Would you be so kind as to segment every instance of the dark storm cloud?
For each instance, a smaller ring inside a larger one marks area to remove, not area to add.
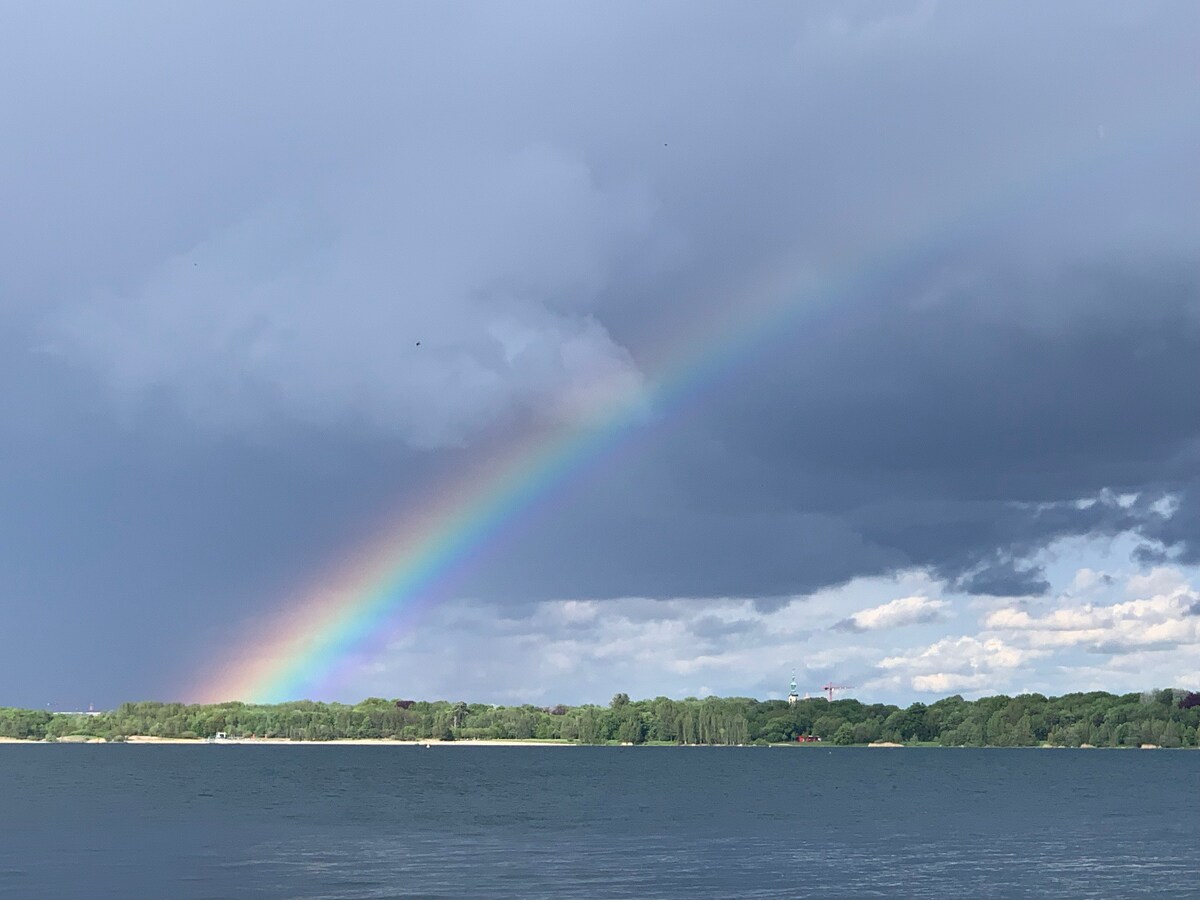
[[[88,679],[107,696],[178,691],[178,664],[234,640],[398,510],[434,501],[460,463],[511,438],[528,420],[558,415],[595,381],[633,397],[656,375],[662,344],[733,303],[756,315],[754,284],[828,279],[855,287],[815,298],[787,328],[517,521],[445,591],[510,606],[553,597],[755,596],[760,606],[859,576],[921,566],[966,592],[1027,594],[1045,587],[1031,556],[1059,536],[1139,531],[1149,554],[1200,562],[1200,392],[1194,391],[1200,336],[1194,240],[1200,87],[1192,59],[1200,12],[1185,5],[935,6],[901,5],[399,7],[361,3],[348,13],[302,4],[26,8],[10,11],[0,41],[0,99],[0,305],[5,519],[0,577],[6,634],[20,634],[0,673],[29,704]],[[79,667],[27,678],[51,629]],[[104,668],[96,646],[131,662]]]
[[[1159,563],[1171,560],[1192,565],[1200,563],[1200,478],[1194,478],[1175,493],[1177,503],[1169,515],[1156,517],[1142,529],[1142,533],[1156,543],[1138,549],[1139,555],[1147,562]],[[1200,446],[1193,442],[1189,461],[1193,471],[1200,469]]]
[[[1041,569],[1030,567],[1021,568],[1018,564],[1009,559],[997,564],[985,564],[981,570],[968,574],[955,577],[952,582],[954,587],[967,593],[1006,596],[1040,595],[1049,589],[1050,583],[1041,576]]]
[[[329,566],[331,534],[352,542],[368,538],[381,495],[394,506],[425,495],[424,481],[437,478],[437,464],[397,444],[357,443],[309,429],[280,426],[270,442],[219,440],[197,435],[167,407],[148,411],[131,421],[110,419],[95,386],[39,356],[29,357],[10,345],[0,365],[4,377],[3,478],[0,482],[0,545],[6,549],[0,577],[4,630],[14,649],[7,662],[41,672],[24,703],[77,708],[113,695],[154,698],[177,696],[187,672],[203,671],[213,650],[253,624],[262,597],[285,597],[308,584],[317,568],[296,563],[306,556]],[[88,660],[86,677],[45,657],[51,644],[64,659]]]
[[[1133,528],[1169,541],[1180,512],[1165,520],[1150,507],[1166,493],[1186,495],[1195,474],[1191,454],[1200,421],[1200,399],[1187,388],[1200,342],[1194,279],[1128,272],[1107,282],[1099,273],[1073,271],[1037,284],[1006,284],[1002,274],[986,279],[988,286],[945,299],[935,311],[912,308],[919,285],[897,295],[871,298],[797,334],[790,347],[726,393],[709,426],[729,448],[725,458],[749,460],[760,469],[756,478],[740,476],[753,504],[764,501],[837,514],[866,544],[887,547],[973,591],[1026,593],[1042,580],[1020,560],[1057,536],[1082,533],[1110,534]],[[1126,508],[1110,497],[1081,507],[1070,500],[1096,497],[1106,490],[1144,493]],[[1060,325],[1039,323],[1039,310],[1050,306],[1064,319]]]
[[[1080,273],[948,299],[937,313],[912,309],[908,295],[871,297],[793,335],[786,350],[759,361],[712,394],[684,427],[639,446],[639,454],[543,514],[546,527],[488,570],[491,588],[551,596],[573,590],[586,597],[641,592],[689,595],[779,595],[910,566],[926,567],[960,591],[1004,595],[1037,594],[1047,581],[1029,557],[1057,538],[1080,534],[1111,535],[1131,530],[1167,540],[1180,512],[1166,519],[1154,507],[1164,496],[1185,493],[1194,473],[1187,455],[1200,421],[1198,394],[1186,389],[1200,339],[1193,312],[1195,288],[1128,273],[1105,291],[1097,273]],[[1041,306],[1054,304],[1066,321],[1049,328],[1034,321]],[[1134,501],[1122,501],[1112,492],[1141,492]]]

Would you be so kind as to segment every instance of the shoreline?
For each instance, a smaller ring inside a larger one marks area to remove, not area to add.
[[[554,741],[485,739],[478,740],[444,741],[435,739],[401,740],[380,738],[313,740],[291,740],[284,738],[239,738],[215,739],[189,739],[130,736],[123,743],[157,745],[219,745],[286,746],[306,745],[424,747],[443,746],[541,746],[560,747],[579,746],[572,743]]]
[[[420,748],[445,747],[573,747],[594,746],[629,747],[638,745],[626,744],[585,744],[547,740],[486,739],[445,741],[434,739],[402,740],[378,738],[315,740],[292,740],[281,738],[188,739],[132,735],[122,741],[110,741],[99,737],[69,736],[53,740],[0,737],[0,745],[102,744],[160,746],[377,746]],[[714,745],[666,744],[648,744],[639,746],[691,748],[700,747],[769,749],[773,747],[809,749],[823,746],[829,749],[865,749],[874,748],[955,750],[960,749],[1012,750],[1121,750],[1200,749],[1187,747],[1169,748],[1152,745],[1109,747],[1046,745],[1007,747],[990,746],[974,747],[921,744],[911,745],[889,742],[847,745],[822,744]]]
[[[571,747],[580,745],[571,742],[526,740],[483,739],[477,740],[443,741],[436,739],[403,740],[387,739],[369,739],[293,740],[282,738],[231,738],[227,739],[187,738],[169,738],[131,735],[122,741],[109,741],[103,738],[85,738],[72,736],[52,740],[0,737],[0,744],[46,745],[53,744],[121,744],[155,746],[201,746],[222,745],[265,746],[387,746],[401,747],[470,746]]]

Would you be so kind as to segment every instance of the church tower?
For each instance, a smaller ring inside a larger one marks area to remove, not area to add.
[[[793,669],[789,686],[790,690],[786,701],[791,705],[795,704],[800,700],[797,691],[797,685],[795,677],[795,670]]]

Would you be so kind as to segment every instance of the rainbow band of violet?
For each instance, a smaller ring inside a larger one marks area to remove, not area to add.
[[[1044,168],[974,198],[976,203],[921,230],[920,237],[871,256],[874,264],[846,266],[841,276],[819,280],[784,272],[739,294],[738,302],[724,304],[717,316],[694,324],[691,333],[679,336],[647,385],[598,405],[586,421],[535,432],[472,468],[440,492],[438,503],[384,531],[337,573],[320,579],[299,604],[289,603],[272,632],[276,635],[265,647],[258,643],[240,648],[231,665],[218,672],[207,671],[193,694],[202,701],[280,702],[303,697],[402,612],[410,625],[468,560],[539,502],[643,429],[650,433],[668,412],[676,412],[740,364],[783,340],[805,315],[853,293],[903,281],[963,234],[1007,213],[1022,198],[1081,177],[1092,165],[1117,161],[1145,149],[1145,143],[1118,153],[1110,145],[1091,146],[1062,165]]]

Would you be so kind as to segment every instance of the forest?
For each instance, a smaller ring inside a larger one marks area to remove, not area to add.
[[[860,745],[874,742],[975,747],[1059,746],[1134,747],[1147,743],[1166,748],[1200,746],[1200,693],[1168,689],[1136,694],[1076,693],[1050,698],[1037,694],[987,697],[970,701],[956,695],[930,704],[914,703],[906,707],[846,700],[805,699],[791,706],[786,701],[712,697],[677,700],[664,697],[635,701],[619,692],[607,706],[496,706],[478,703],[370,698],[354,705],[303,701],[264,705],[235,702],[206,705],[154,702],[125,703],[111,712],[73,714],[0,707],[0,737],[51,741],[80,735],[119,741],[133,735],[204,740],[223,732],[231,738],[271,738],[304,741],[363,738],[407,740],[544,740],[588,744],[760,745],[809,741],[840,745]]]

